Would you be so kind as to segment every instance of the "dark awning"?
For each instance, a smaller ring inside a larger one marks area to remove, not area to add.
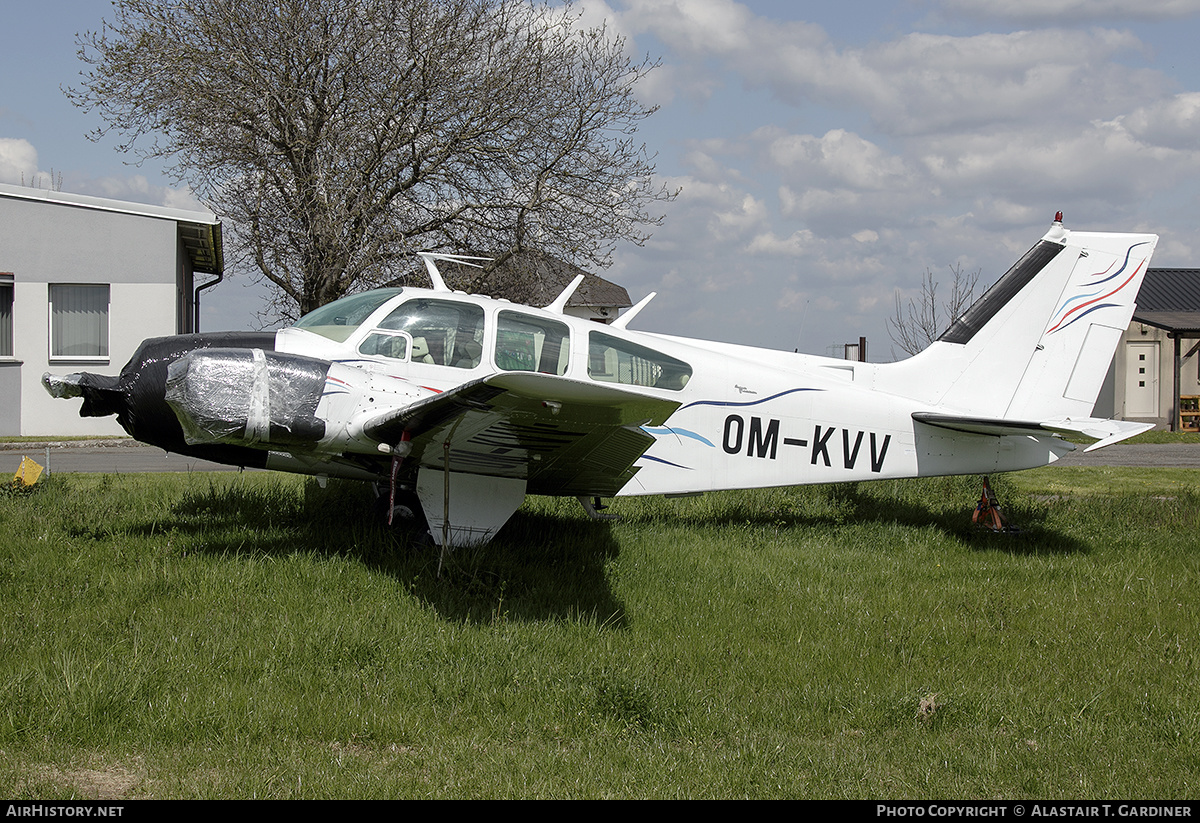
[[[1200,337],[1200,312],[1142,311],[1136,311],[1133,315],[1133,321],[1155,327],[1166,331],[1173,335],[1185,337]]]

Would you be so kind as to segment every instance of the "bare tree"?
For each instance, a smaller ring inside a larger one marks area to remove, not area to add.
[[[63,184],[63,176],[61,172],[56,173],[52,167],[48,175],[40,172],[32,172],[28,183],[26,182],[24,170],[20,175],[20,185],[40,189],[44,187],[47,191],[56,192],[61,192]]]
[[[536,5],[526,0],[114,0],[114,20],[79,38],[82,84],[65,92],[78,105],[107,122],[93,137],[114,133],[141,160],[156,158],[227,223],[228,258],[253,264],[276,289],[275,315],[292,318],[348,293],[406,275],[414,250],[488,249],[499,264],[516,252],[534,248],[581,265],[606,266],[617,241],[643,243],[662,218],[650,210],[676,194],[653,183],[653,159],[635,138],[639,123],[656,110],[637,101],[633,88],[656,63],[628,58],[623,41],[602,28],[583,28],[569,4]]]
[[[966,274],[961,266],[956,264],[949,267],[952,274],[950,297],[943,301],[938,298],[939,283],[928,268],[923,276],[919,297],[908,300],[907,305],[903,302],[898,289],[895,294],[895,313],[887,322],[889,334],[894,344],[910,356],[925,349],[961,317],[974,301],[980,270]]]

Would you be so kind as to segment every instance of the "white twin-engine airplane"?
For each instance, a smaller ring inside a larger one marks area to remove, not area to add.
[[[627,327],[653,293],[608,326],[563,314],[579,278],[545,309],[448,290],[436,266],[438,259],[478,260],[423,253],[434,289],[390,288],[355,294],[320,308],[279,332],[187,335],[146,340],[117,378],[84,373],[42,378],[55,397],[83,397],[81,416],[115,415],[130,436],[170,451],[228,464],[375,481],[393,505],[420,506],[434,541],[445,547],[489,541],[529,494],[577,497],[594,517],[598,498],[629,495],[683,495],[718,490],[1019,470],[1048,464],[1074,449],[1059,433],[1078,433],[1096,440],[1091,451],[1149,429],[1151,425],[1091,418],[1092,408],[1135,300],[1158,237],[1147,234],[1085,233],[1064,230],[1060,214],[1044,237],[929,348],[902,363],[871,364],[632,331]]]

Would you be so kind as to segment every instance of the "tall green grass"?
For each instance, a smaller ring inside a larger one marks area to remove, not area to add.
[[[992,480],[1017,535],[979,534],[969,523],[979,479],[953,478],[614,502],[620,523],[590,522],[575,502],[532,497],[490,546],[442,554],[409,532],[382,527],[367,488],[264,474],[56,476],[30,491],[5,490],[0,503],[0,795],[21,797],[442,797],[1195,798],[1200,768],[1200,473],[1177,470],[1048,469]]]

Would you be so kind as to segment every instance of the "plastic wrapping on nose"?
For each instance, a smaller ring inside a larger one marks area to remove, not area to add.
[[[324,389],[329,365],[327,361],[259,349],[209,349],[192,351],[169,366],[164,397],[179,419],[186,441],[189,445],[222,443],[254,447],[284,446],[293,447],[315,444],[325,435],[325,424],[315,413]]]

